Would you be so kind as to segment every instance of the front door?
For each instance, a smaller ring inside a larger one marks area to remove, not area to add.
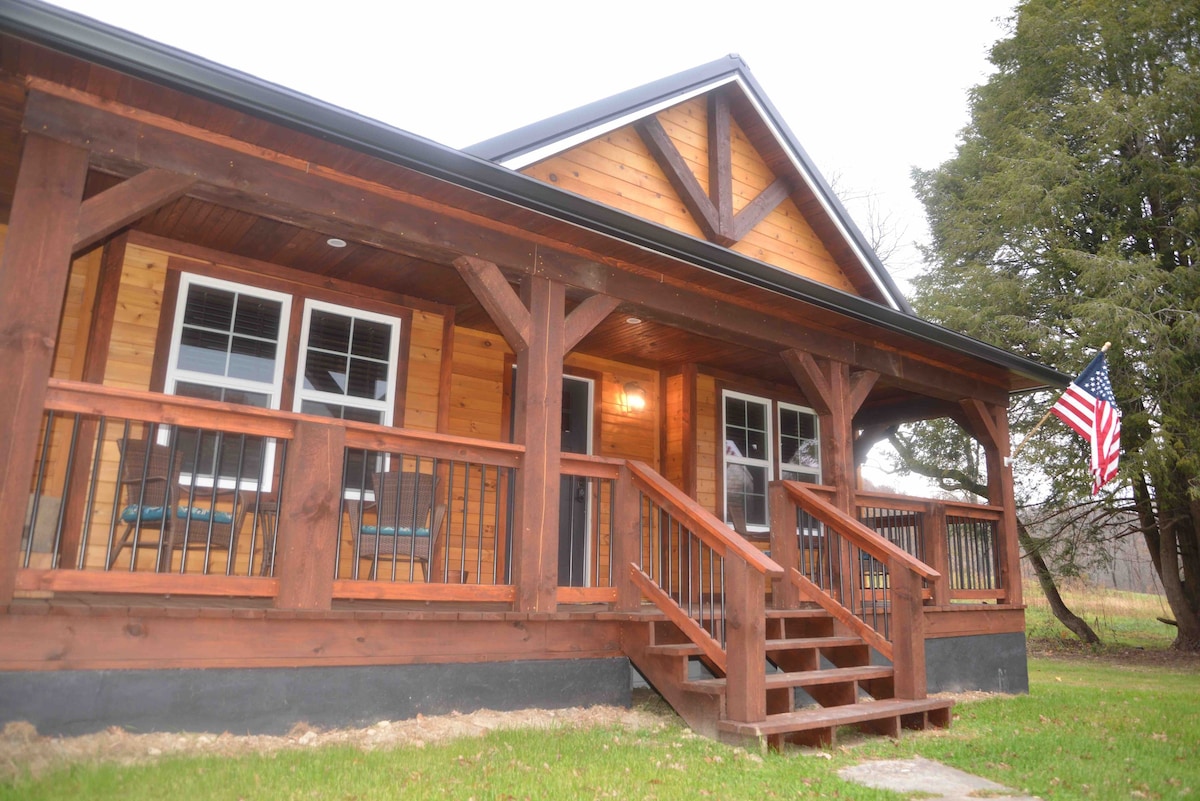
[[[563,475],[561,479],[560,496],[558,586],[587,586],[590,564],[590,556],[588,530],[589,510],[589,495],[587,478]],[[591,452],[592,431],[593,381],[564,375],[563,386],[561,447],[563,453],[587,454]]]

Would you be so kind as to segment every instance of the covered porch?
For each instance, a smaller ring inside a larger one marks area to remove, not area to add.
[[[501,167],[207,65],[202,91],[184,88],[185,64],[121,69],[55,49],[40,35],[5,32],[0,159],[5,221],[0,277],[0,352],[14,380],[0,401],[11,435],[0,439],[1,637],[0,673],[559,663],[629,659],[703,731],[774,738],[763,722],[791,706],[793,686],[838,684],[813,696],[847,707],[867,687],[888,701],[924,701],[928,662],[952,664],[973,637],[1024,637],[1010,473],[1003,467],[1008,392],[1046,380],[1035,365],[914,318],[863,277],[839,290],[802,273],[810,261],[833,273],[860,258],[816,185],[778,179],[743,207],[718,242],[704,241]],[[856,471],[872,432],[899,422],[944,417],[966,426],[988,453],[989,499],[980,505],[883,495],[862,489]],[[727,246],[773,214],[814,219],[788,268]],[[944,721],[944,709],[915,705],[883,727]],[[677,670],[701,663],[718,684],[691,685]],[[750,107],[717,100],[713,114],[728,120]],[[896,673],[879,674],[871,653],[886,657]],[[227,99],[255,97],[253,116]],[[780,680],[762,670],[791,661]]]

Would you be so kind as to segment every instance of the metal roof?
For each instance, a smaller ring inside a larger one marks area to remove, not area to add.
[[[0,5],[0,30],[104,66],[194,95],[454,184],[720,274],[877,326],[883,331],[897,333],[962,353],[1044,384],[1065,386],[1071,378],[1046,366],[914,316],[911,312],[889,308],[556,188],[472,154],[456,150],[336,106],[81,15],[32,0],[8,0]],[[725,59],[647,86],[674,81],[693,72],[699,75],[726,61],[736,69],[741,60]],[[748,71],[743,79],[761,95]],[[778,117],[763,95],[765,106]]]

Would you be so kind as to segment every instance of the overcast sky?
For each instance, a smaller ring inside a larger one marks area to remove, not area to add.
[[[203,3],[171,3],[160,0],[57,0],[56,4],[458,148],[729,54],[739,53],[816,164],[840,191],[860,228],[868,229],[866,204],[849,196],[871,196],[905,246],[887,264],[900,281],[921,269],[912,242],[926,239],[923,210],[911,193],[910,169],[933,167],[953,155],[957,132],[968,122],[967,91],[987,78],[989,48],[1004,34],[1015,0],[844,0],[840,3],[782,0],[744,2],[613,0],[602,4],[540,0],[387,2],[352,0],[328,3],[263,0],[207,0]]]

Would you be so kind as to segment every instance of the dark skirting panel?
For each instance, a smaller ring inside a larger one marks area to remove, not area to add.
[[[971,690],[1019,694],[1028,693],[1029,689],[1025,636],[1023,632],[1005,633],[927,639],[925,643],[928,692],[954,692]]]
[[[386,666],[219,669],[46,671],[0,673],[0,722],[27,720],[45,735],[77,735],[119,726],[131,732],[174,731],[283,734],[299,721],[319,728],[365,726],[375,722],[488,708],[499,710],[630,704],[630,667],[626,658]]]

